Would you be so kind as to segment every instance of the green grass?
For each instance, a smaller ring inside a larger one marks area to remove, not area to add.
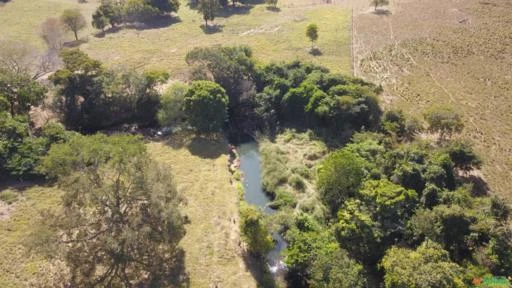
[[[270,205],[274,207],[282,207],[286,206],[320,215],[322,212],[321,205],[319,205],[315,188],[316,173],[315,172],[316,166],[327,153],[327,148],[323,142],[315,139],[312,133],[298,133],[291,130],[288,130],[277,136],[274,142],[263,139],[260,142],[261,165],[262,171],[262,182],[268,193],[275,196],[274,202]]]
[[[101,38],[94,36],[94,30],[90,26],[79,34],[88,41],[79,47],[93,57],[108,64],[139,69],[164,69],[171,72],[173,78],[186,78],[186,64],[184,60],[186,53],[194,47],[218,44],[227,45],[247,44],[253,48],[255,58],[261,61],[283,61],[299,59],[323,65],[336,72],[350,73],[350,35],[349,31],[350,15],[349,11],[338,6],[326,4],[312,5],[315,1],[299,0],[281,0],[279,6],[280,12],[269,11],[264,4],[255,5],[244,14],[234,14],[216,18],[215,23],[222,27],[222,32],[206,34],[200,27],[203,23],[201,15],[187,6],[183,0],[178,15],[180,21],[167,27],[143,30],[125,29]],[[88,21],[98,1],[91,0],[86,4],[78,4],[74,1],[66,0],[17,0],[0,7],[0,18],[4,24],[0,26],[0,35],[5,39],[13,39],[25,41],[40,48],[44,45],[38,35],[40,23],[48,17],[58,17],[64,8],[79,7]],[[319,39],[317,45],[323,54],[319,56],[311,56],[308,51],[310,44],[305,34],[306,25],[313,22],[319,26]],[[72,40],[72,35],[68,34],[68,40]]]
[[[12,190],[8,189],[7,190],[1,191],[0,194],[0,200],[4,202],[9,205],[15,203],[17,200],[18,202],[18,193]]]
[[[4,288],[19,287],[28,287],[28,283],[33,279],[40,269],[46,262],[35,254],[28,251],[23,244],[34,229],[41,212],[46,209],[58,207],[61,193],[58,189],[50,188],[36,187],[23,191],[24,199],[17,202],[14,211],[10,212],[8,218],[0,221],[0,287]]]

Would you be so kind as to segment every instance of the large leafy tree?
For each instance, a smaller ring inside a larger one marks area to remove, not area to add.
[[[366,173],[365,171],[368,164],[365,160],[356,154],[347,150],[343,149],[328,155],[322,163],[318,171],[317,185],[321,198],[326,206],[330,208],[331,213],[335,216],[337,211],[346,199],[355,196],[356,192],[358,191]]]
[[[219,4],[218,0],[199,0],[198,11],[198,12],[202,14],[203,18],[205,21],[205,28],[209,27],[208,26],[208,21],[213,21],[215,18],[217,9],[219,8]]]
[[[455,133],[462,131],[464,124],[461,115],[449,107],[433,107],[424,113],[424,117],[429,125],[429,129],[433,132],[438,132],[443,140],[444,136],[449,136]]]
[[[195,48],[186,54],[186,62],[190,65],[196,67],[196,72],[201,72],[194,75],[196,80],[213,80],[224,88],[229,96],[229,103],[230,107],[234,107],[244,99],[251,90],[251,85],[255,67],[255,63],[252,57],[252,50],[246,46],[230,47],[214,46],[203,48]]]
[[[64,191],[62,212],[52,217],[52,226],[56,230],[57,242],[63,244],[65,259],[71,273],[71,286],[77,287],[158,287],[177,284],[183,279],[182,250],[177,246],[184,233],[184,219],[179,210],[181,199],[173,185],[171,176],[167,170],[152,162],[141,139],[133,136],[107,136],[99,134],[92,136],[73,136],[68,143],[54,145],[42,162],[41,169],[50,176],[58,178],[60,186]]]
[[[196,81],[192,83],[185,96],[185,110],[190,124],[197,129],[199,133],[217,132],[222,128],[227,118],[228,97],[224,89],[216,83],[208,81]]]
[[[152,6],[156,8],[161,12],[164,13],[177,12],[180,6],[180,1],[178,0],[145,0]]]
[[[8,105],[8,110],[12,116],[23,114],[26,114],[30,109],[33,106],[41,104],[45,97],[47,90],[44,86],[33,80],[28,74],[20,73],[14,73],[5,69],[0,69],[0,95]]]
[[[413,287],[417,288],[440,287],[455,288],[466,287],[462,281],[461,276],[461,268],[456,264],[450,261],[448,253],[437,243],[427,240],[415,250],[394,247],[388,250],[382,261],[381,266],[385,272],[384,281],[386,288],[392,288]]]
[[[413,190],[409,190],[402,187],[387,180],[381,179],[383,180],[370,180],[364,183],[359,192],[360,196],[372,212],[374,219],[380,223],[382,228],[388,233],[399,232],[404,231],[406,222],[412,214],[418,202],[418,194]]]

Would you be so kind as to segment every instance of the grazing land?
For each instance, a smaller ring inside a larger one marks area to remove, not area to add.
[[[40,216],[42,211],[59,207],[61,192],[57,189],[49,187],[36,187],[15,193],[20,193],[19,200],[8,207],[3,203],[0,207],[2,215],[0,217],[0,240],[2,244],[0,247],[0,287],[10,288],[19,287],[28,287],[35,277],[43,267],[48,267],[47,263],[35,254],[30,252],[25,244],[36,227],[37,220]],[[4,194],[7,190],[1,191]]]
[[[191,222],[186,226],[187,232],[181,243],[185,251],[185,264],[190,277],[190,287],[244,287],[256,287],[256,283],[245,264],[240,246],[238,204],[238,195],[236,189],[230,183],[230,175],[228,169],[227,142],[223,140],[210,140],[193,137],[184,137],[184,139],[173,138],[163,142],[156,142],[148,144],[148,148],[152,156],[162,162],[169,165],[179,192],[185,197],[187,204],[183,210]]]
[[[384,107],[400,108],[421,118],[424,111],[434,105],[450,106],[464,115],[465,127],[461,137],[473,142],[478,153],[484,158],[483,175],[490,185],[491,190],[512,199],[510,191],[512,164],[511,150],[512,136],[512,76],[510,68],[512,64],[512,44],[511,15],[512,3],[508,1],[399,1],[393,1],[388,13],[377,14],[366,11],[355,17],[355,48],[357,56],[357,74],[384,85]]]
[[[186,205],[182,210],[191,222],[186,226],[187,232],[181,243],[185,251],[185,265],[190,278],[190,287],[210,287],[214,285],[221,287],[256,287],[256,283],[244,260],[240,246],[238,204],[238,195],[236,190],[230,183],[230,175],[228,170],[227,143],[223,140],[208,140],[186,136],[181,138],[171,138],[166,141],[148,143],[148,149],[154,158],[169,166],[172,172],[177,189],[186,198]],[[34,230],[34,226],[42,211],[60,206],[61,191],[52,187],[40,187],[36,186],[21,192],[18,201],[8,206],[2,202],[0,224],[0,239],[2,243],[0,247],[0,287],[28,287],[30,281],[42,269],[49,269],[49,264],[26,249],[26,241]]]
[[[205,30],[200,27],[203,23],[202,16],[183,1],[176,17],[172,19],[164,18],[148,25],[122,29],[118,31],[99,34],[90,25],[78,34],[84,42],[79,47],[92,57],[110,65],[121,66],[131,69],[164,69],[170,72],[173,78],[185,78],[187,65],[184,60],[186,53],[195,47],[219,44],[228,46],[244,44],[252,47],[256,59],[263,61],[287,61],[296,59],[314,62],[338,72],[350,73],[350,11],[339,5],[327,4],[317,0],[281,0],[276,11],[268,10],[264,4],[254,4],[243,5],[220,12],[214,23],[218,26]],[[34,4],[29,0],[17,0],[1,8],[0,15],[6,25],[0,26],[0,34],[6,39],[26,41],[37,47],[43,47],[43,43],[38,35],[41,23],[48,17],[58,17],[65,8],[78,7],[87,19],[91,19],[91,15],[98,4],[98,0],[91,0],[86,5],[64,0],[42,0]],[[305,26],[313,22],[319,26],[319,39],[317,45],[322,54],[315,56],[309,54],[310,43],[305,34]],[[72,33],[68,34],[68,41],[73,39]],[[21,17],[25,20],[20,23]]]

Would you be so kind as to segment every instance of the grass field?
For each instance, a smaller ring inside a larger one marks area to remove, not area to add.
[[[58,207],[61,193],[58,189],[40,187],[35,187],[22,192],[21,199],[14,203],[14,208],[5,215],[0,220],[0,288],[29,287],[29,282],[34,279],[39,270],[46,262],[35,254],[27,250],[24,245],[34,230],[36,221],[40,216],[43,210]],[[2,202],[0,208],[5,211],[7,210]]]
[[[228,160],[226,154],[227,144],[224,140],[212,141],[189,137],[177,143],[175,139],[160,143],[152,142],[147,145],[153,158],[168,165],[172,172],[179,192],[186,198],[187,204],[182,210],[191,221],[186,227],[186,234],[180,243],[185,251],[185,265],[190,277],[190,287],[229,287],[252,288],[257,286],[255,281],[242,256],[238,224],[238,195],[236,190],[230,183],[230,175],[227,168]],[[24,244],[34,229],[42,210],[59,206],[61,193],[58,189],[35,186],[23,192],[16,203],[8,206],[0,200],[0,288],[26,288],[41,268],[48,269],[48,263],[26,248]]]
[[[384,103],[386,107],[399,107],[421,118],[423,111],[434,105],[451,106],[463,115],[465,122],[465,129],[460,137],[474,143],[477,151],[484,159],[483,176],[489,182],[491,190],[511,199],[512,195],[510,191],[512,171],[512,73],[512,29],[503,23],[512,23],[511,11],[512,5],[510,1],[489,0],[484,2],[466,1],[404,1],[396,0],[391,8],[391,14],[386,16],[368,13],[356,16],[356,44],[359,63],[359,74],[385,86]]]
[[[93,28],[89,27],[79,34],[87,41],[79,47],[94,57],[111,65],[118,65],[130,69],[164,69],[171,72],[174,77],[183,78],[186,70],[185,55],[193,47],[219,44],[224,45],[237,45],[244,44],[252,46],[256,59],[263,61],[280,61],[297,59],[311,61],[325,66],[337,72],[350,72],[350,12],[338,5],[324,4],[317,0],[281,0],[279,4],[280,11],[269,11],[264,4],[242,6],[224,11],[214,20],[220,31],[206,32],[200,27],[203,23],[202,16],[186,5],[187,1],[183,1],[176,20],[159,23],[160,28],[142,29],[122,29],[114,33],[108,33],[103,37],[97,37]],[[0,28],[0,38],[22,40],[39,47],[44,46],[38,35],[40,23],[47,17],[58,17],[64,8],[79,7],[88,21],[98,2],[97,0],[91,0],[86,4],[78,4],[69,0],[39,0],[35,2],[30,0],[15,0],[0,8],[0,17],[4,24]],[[322,52],[321,56],[311,56],[308,51],[310,44],[305,35],[305,27],[312,21],[319,26],[319,39],[317,45]],[[68,34],[68,40],[72,40],[72,35]]]

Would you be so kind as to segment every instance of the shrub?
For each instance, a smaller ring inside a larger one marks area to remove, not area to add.
[[[18,199],[18,193],[8,189],[1,192],[0,193],[0,200],[8,204],[9,205],[15,203]]]
[[[289,179],[289,184],[295,189],[300,192],[304,192],[306,187],[306,184],[303,179],[299,176],[295,174],[293,174]]]

